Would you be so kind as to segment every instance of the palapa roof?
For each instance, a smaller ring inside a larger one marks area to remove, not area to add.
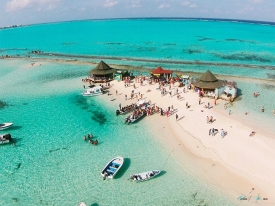
[[[151,71],[152,74],[172,74],[172,70],[166,70],[162,69],[160,66],[158,67],[154,70]]]
[[[207,89],[212,89],[219,88],[224,85],[222,80],[218,80],[208,69],[201,77],[195,80],[193,80],[192,84],[197,87]]]
[[[199,79],[201,80],[199,81],[210,82],[214,82],[219,80],[212,74],[214,73],[211,73],[208,69]]]
[[[100,62],[94,69],[90,70],[90,74],[101,75],[110,74],[115,72],[115,69],[112,68],[103,61],[100,61]]]

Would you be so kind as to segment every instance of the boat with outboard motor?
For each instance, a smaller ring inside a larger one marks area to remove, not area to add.
[[[12,125],[13,127],[13,123],[0,123],[0,130],[2,130],[10,128]]]
[[[134,110],[139,108],[140,107],[145,104],[145,100],[143,99],[135,103],[133,103],[124,107],[122,107],[118,110],[116,110],[116,115],[125,114],[126,114]]]
[[[1,134],[0,137],[0,144],[3,144],[14,143],[14,142],[10,134]]]
[[[85,90],[82,94],[84,96],[93,96],[102,95],[103,93],[103,91],[101,86],[96,86],[86,89]]]
[[[104,181],[107,177],[109,178],[113,178],[117,173],[122,166],[124,161],[123,157],[119,156],[114,158],[104,167],[104,168],[101,172],[101,174],[103,178]]]
[[[150,107],[150,105],[147,101],[147,103],[144,103],[139,107],[132,112],[132,114],[131,114],[125,118],[125,124],[128,124],[133,123],[137,121],[143,117],[145,117],[147,113],[147,111]]]
[[[159,170],[150,170],[152,171],[145,172],[134,174],[131,175],[129,179],[132,179],[134,183],[135,182],[139,182],[148,180],[160,174],[162,172]]]

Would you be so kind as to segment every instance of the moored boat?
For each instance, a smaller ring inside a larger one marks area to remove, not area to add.
[[[133,182],[138,182],[145,181],[151,179],[156,176],[160,174],[162,172],[159,170],[150,170],[152,171],[145,172],[134,174],[133,173],[130,177],[131,180],[132,178]]]
[[[0,144],[3,144],[14,143],[14,142],[10,134],[3,134],[1,135],[0,136]]]
[[[0,130],[2,130],[10,128],[13,124],[14,123],[0,123]]]
[[[121,108],[118,110],[116,110],[116,115],[125,114],[130,112],[138,108],[144,106],[142,105],[148,104],[144,101],[146,100],[139,100],[138,102],[130,104],[131,105],[126,105],[126,106]]]
[[[86,89],[85,90],[82,94],[84,96],[94,96],[101,95],[103,94],[102,89],[102,87],[100,86],[94,86],[94,87]]]
[[[148,108],[150,107],[150,104],[148,103],[143,103],[143,104],[132,112],[132,114],[131,114],[125,118],[125,123],[129,124],[132,123],[133,123],[146,116]]]
[[[113,178],[117,173],[122,166],[124,161],[123,157],[118,156],[118,157],[113,158],[104,168],[101,172],[101,174],[103,178],[104,181],[107,177],[109,178]]]

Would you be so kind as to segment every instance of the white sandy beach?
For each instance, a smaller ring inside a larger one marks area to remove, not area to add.
[[[181,154],[188,154],[192,159],[198,169],[198,173],[208,179],[210,183],[222,188],[236,199],[240,196],[253,197],[260,195],[261,199],[257,204],[264,205],[275,205],[275,178],[273,174],[275,173],[275,165],[273,164],[275,157],[275,143],[270,134],[257,128],[252,128],[247,124],[234,117],[234,113],[229,116],[228,112],[231,108],[224,109],[225,100],[217,100],[217,104],[215,107],[213,99],[203,98],[200,106],[198,102],[199,99],[198,94],[190,90],[186,90],[187,92],[183,94],[183,88],[178,88],[182,99],[178,100],[175,94],[171,99],[168,94],[162,97],[158,89],[158,84],[149,85],[147,82],[142,86],[136,83],[135,93],[140,92],[146,100],[150,101],[165,110],[173,105],[176,112],[168,117],[157,114],[152,115],[145,118],[152,127],[156,132],[159,140],[165,144],[168,149],[174,149],[173,156],[182,162]],[[130,100],[129,97],[132,90],[134,90],[132,82],[130,87],[124,88],[124,82],[112,81],[110,90],[116,100],[111,103],[124,106],[137,101],[136,99]],[[220,130],[215,136],[209,135],[209,129],[213,128]],[[213,116],[215,121],[209,125],[206,120],[207,116]],[[221,129],[225,130],[227,134],[223,139],[221,136]],[[211,108],[207,109],[202,106],[210,102]],[[248,135],[253,131],[257,131],[253,137]],[[127,94],[129,100],[125,101],[125,94]],[[186,109],[186,101],[191,107]],[[176,120],[175,114],[180,117]],[[268,198],[268,200],[263,200],[263,198]],[[115,94],[118,90],[118,95]],[[254,202],[251,199],[250,203]],[[166,87],[167,91],[170,89]]]
[[[275,205],[275,197],[274,193],[275,189],[275,165],[273,164],[275,157],[275,142],[271,134],[258,127],[252,126],[248,123],[241,120],[234,116],[234,112],[230,115],[228,114],[229,110],[234,111],[234,106],[228,104],[228,108],[224,110],[224,105],[225,101],[219,99],[215,107],[213,99],[202,98],[200,106],[198,102],[199,98],[197,93],[186,89],[186,93],[183,93],[183,88],[178,88],[180,94],[182,99],[179,101],[174,93],[176,87],[172,87],[173,93],[173,97],[169,99],[169,93],[162,97],[157,84],[149,85],[146,81],[141,87],[139,83],[135,83],[136,89],[133,88],[133,80],[130,87],[124,87],[124,82],[118,82],[115,80],[111,82],[112,86],[110,90],[115,100],[109,102],[118,106],[120,102],[122,106],[136,102],[136,99],[131,100],[129,99],[132,89],[136,94],[140,92],[147,101],[150,101],[165,110],[173,105],[176,112],[168,117],[155,114],[146,117],[141,121],[147,121],[150,125],[152,129],[156,133],[157,141],[161,142],[182,165],[187,165],[183,156],[189,156],[189,163],[194,165],[195,170],[190,170],[190,173],[194,173],[216,187],[229,194],[236,199],[242,195],[248,198],[253,196],[254,200],[247,203],[254,203],[260,205]],[[23,69],[34,69],[41,64],[45,64],[45,61],[38,61],[33,65],[29,64]],[[215,136],[209,135],[209,129],[213,128],[220,130]],[[70,87],[82,86],[78,79],[78,85],[74,84],[75,80],[68,80]],[[206,120],[207,116],[213,116],[215,121],[209,125]],[[221,136],[221,129],[225,130],[227,134],[223,139]],[[209,102],[211,106],[210,110],[203,107]],[[253,131],[257,131],[253,137],[248,135]],[[262,199],[256,202],[255,199],[259,195]],[[186,109],[186,101],[191,107]],[[109,96],[105,95],[106,101],[109,101]],[[125,93],[128,97],[128,101],[125,100]],[[176,113],[180,117],[176,120]],[[165,90],[169,91],[168,85]],[[263,200],[263,198],[268,198],[268,200]]]

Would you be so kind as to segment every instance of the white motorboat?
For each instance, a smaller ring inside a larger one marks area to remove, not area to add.
[[[77,205],[80,206],[85,206],[87,205],[83,202],[81,202]]]
[[[103,94],[102,89],[102,87],[100,86],[94,86],[94,87],[86,89],[85,90],[82,94],[84,96],[94,96],[101,95]]]
[[[101,174],[103,178],[104,181],[107,177],[109,178],[113,178],[117,173],[122,166],[124,161],[123,157],[118,156],[118,157],[113,158],[104,168],[101,172]]]
[[[0,123],[0,130],[2,130],[10,128],[13,124],[14,123]]]
[[[148,180],[160,174],[162,172],[159,170],[153,170],[151,171],[145,172],[134,174],[133,173],[130,177],[131,180],[132,178],[133,182],[139,182]]]
[[[0,137],[0,144],[4,144],[13,143],[13,140],[10,134],[1,134]]]

